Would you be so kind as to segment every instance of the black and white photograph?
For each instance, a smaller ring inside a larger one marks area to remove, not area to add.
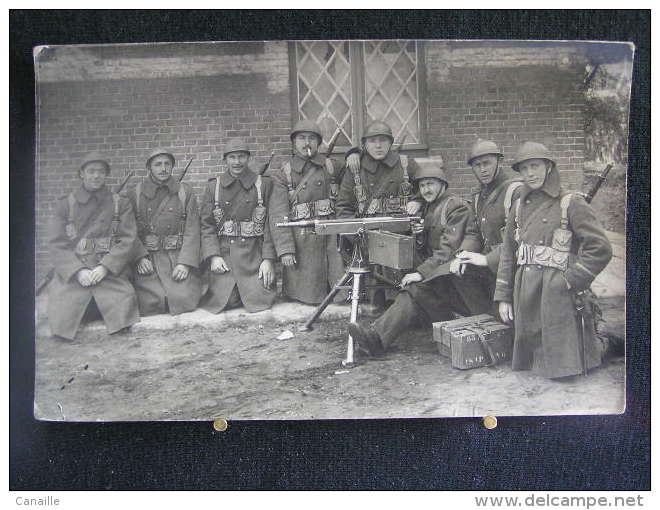
[[[46,421],[287,420],[621,414],[626,410],[626,185],[629,113],[634,45],[626,42],[572,41],[371,39],[76,45],[45,45],[34,48],[37,111],[35,217],[35,418]]]

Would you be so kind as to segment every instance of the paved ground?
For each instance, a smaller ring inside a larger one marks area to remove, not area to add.
[[[56,341],[49,337],[43,297],[37,304],[35,415],[39,419],[79,421],[182,419],[284,419],[410,417],[616,413],[624,411],[624,358],[615,358],[583,379],[567,383],[549,381],[502,366],[465,371],[452,369],[448,360],[438,355],[428,331],[415,331],[401,338],[399,348],[382,359],[368,361],[347,371],[339,363],[345,354],[347,306],[331,305],[313,333],[297,331],[313,308],[291,303],[279,303],[270,311],[250,315],[239,309],[215,316],[200,310],[176,317],[160,316],[145,318],[126,336],[108,336],[100,323],[91,323],[81,331],[75,344]],[[601,297],[606,321],[603,328],[609,335],[624,336],[624,292],[623,237],[614,235],[615,258],[593,287]],[[284,341],[275,338],[287,329],[295,336]]]

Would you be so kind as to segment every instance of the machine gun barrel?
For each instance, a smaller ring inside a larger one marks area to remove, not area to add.
[[[421,217],[417,216],[409,217],[404,216],[400,217],[385,216],[381,217],[354,218],[344,219],[322,220],[307,220],[292,222],[286,222],[276,223],[276,227],[294,227],[299,228],[308,227],[312,227],[315,234],[324,235],[340,235],[357,234],[364,231],[373,230],[382,230],[392,232],[405,232],[410,229],[411,223],[421,221]]]

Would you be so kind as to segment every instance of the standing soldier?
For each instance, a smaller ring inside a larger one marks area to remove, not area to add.
[[[273,179],[288,190],[289,208],[288,217],[290,221],[317,219],[326,220],[335,218],[335,205],[341,176],[336,163],[329,157],[324,156],[318,152],[322,139],[321,131],[318,125],[309,120],[301,120],[295,126],[290,136],[293,146],[293,156],[285,162],[279,171],[273,173]],[[302,229],[292,229],[295,243],[295,257],[283,257],[283,293],[293,299],[310,304],[319,304],[344,272],[341,256],[337,249],[336,239],[331,236],[311,235]],[[271,215],[271,231],[279,230],[274,224]]]
[[[271,231],[270,222],[282,222],[287,213],[287,198],[285,189],[268,177],[255,174],[248,166],[250,152],[246,143],[241,140],[230,140],[223,155],[228,167],[227,171],[210,180],[206,187],[201,210],[202,248],[202,260],[208,262],[210,270],[208,292],[202,299],[202,307],[213,313],[242,305],[250,312],[256,312],[270,308],[276,298],[274,261],[278,255],[285,266],[292,266],[295,250],[293,236],[289,229],[279,229]]]
[[[408,201],[412,196],[411,176],[415,173],[416,165],[415,161],[391,149],[394,141],[391,128],[383,121],[375,121],[369,125],[361,139],[362,149],[359,159],[359,166],[349,165],[349,171],[344,172],[337,201],[337,218],[376,216],[406,213]]]
[[[132,255],[137,232],[135,220],[130,202],[111,192],[105,184],[111,166],[100,153],[90,153],[83,159],[79,172],[82,183],[80,187],[56,203],[54,214],[49,224],[48,237],[51,259],[55,269],[49,297],[48,314],[51,331],[55,336],[72,340],[88,307],[93,299],[103,319],[110,334],[122,331],[139,321],[138,309],[135,292],[128,280],[126,270]]]
[[[370,327],[359,324],[349,323],[349,332],[356,341],[360,352],[368,356],[377,355],[388,349],[406,330],[421,324],[429,325],[433,322],[450,319],[452,311],[469,315],[469,308],[452,287],[452,281],[436,276],[441,267],[447,264],[458,265],[459,261],[453,257],[459,249],[476,250],[480,244],[472,210],[469,204],[458,196],[446,193],[448,182],[444,172],[442,161],[418,159],[419,167],[415,177],[421,196],[425,202],[422,214],[424,221],[423,227],[415,227],[414,232],[426,239],[416,254],[415,271],[404,276],[401,282],[402,291],[398,294],[392,306]]]
[[[494,299],[499,302],[500,317],[506,322],[516,321],[512,365],[513,370],[533,370],[543,377],[558,378],[576,375],[601,364],[602,348],[596,338],[588,292],[591,282],[605,268],[612,256],[611,246],[593,210],[579,193],[562,193],[557,165],[545,145],[526,141],[518,150],[513,166],[523,177],[525,184],[508,217],[501,255]]]
[[[149,175],[128,194],[135,212],[138,228],[138,239],[136,244],[137,260],[135,267],[134,283],[141,315],[148,315],[169,312],[173,315],[195,310],[201,297],[202,282],[198,271],[200,252],[200,235],[199,212],[196,196],[188,185],[177,180],[172,175],[176,160],[171,153],[163,149],[157,149],[150,154],[146,164]]]
[[[491,304],[494,291],[503,234],[507,216],[513,202],[518,198],[522,182],[519,176],[503,166],[503,154],[495,142],[486,140],[478,140],[472,147],[467,161],[480,185],[480,191],[473,195],[473,205],[481,240],[481,252],[462,251],[457,256],[463,264],[471,266],[470,268],[460,267],[458,274],[464,273],[463,285],[456,285],[465,298],[485,296]],[[471,312],[474,314],[489,311],[475,309]]]

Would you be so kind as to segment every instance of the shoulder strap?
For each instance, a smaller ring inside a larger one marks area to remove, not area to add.
[[[478,206],[480,196],[480,192],[477,192],[473,194],[474,210],[476,214]]]
[[[262,184],[262,177],[260,173],[257,177],[255,184],[256,189],[257,193],[257,197],[258,205],[263,207],[263,203]]]
[[[74,192],[71,192],[68,196],[67,198],[68,202],[68,212],[67,223],[70,224],[74,224],[75,220],[76,199],[75,198]]]
[[[514,192],[524,183],[520,181],[515,181],[510,183],[506,191],[504,201],[504,205],[505,215],[507,215],[512,205],[512,200]],[[476,205],[475,208],[476,211]]]
[[[112,193],[113,205],[114,206],[113,211],[113,216],[111,228],[111,237],[116,238],[118,234],[119,229],[120,215],[120,201],[121,197],[116,193]]]
[[[140,212],[140,201],[142,186],[142,182],[138,182],[135,189],[136,199],[136,215],[139,216]]]
[[[220,178],[218,177],[217,176],[215,184],[214,197],[214,202],[215,208],[221,207],[220,206]]]
[[[441,210],[440,217],[440,221],[441,225],[444,229],[447,223],[447,213],[449,205],[453,198],[454,197],[450,195],[445,202]]]
[[[409,182],[408,165],[409,161],[408,156],[404,155],[399,155],[400,161],[403,171],[403,175],[404,181]]]
[[[179,199],[181,203],[183,210],[183,215],[185,215],[187,194],[183,185],[182,183],[179,187],[178,194]]]
[[[569,224],[568,219],[568,208],[570,204],[571,200],[573,196],[573,193],[567,193],[561,197],[560,206],[561,211],[561,215],[560,226],[565,229],[567,229]]]
[[[325,162],[326,170],[332,179],[335,175],[335,171],[333,161],[328,157],[326,157]]]
[[[294,205],[300,192],[316,171],[316,167],[312,167],[308,172],[300,181],[297,186],[293,191],[289,193],[289,203]]]
[[[293,187],[293,183],[291,171],[291,166],[289,161],[287,161],[282,165],[282,170],[285,176],[287,183],[287,187],[289,192],[292,192],[294,188]]]

